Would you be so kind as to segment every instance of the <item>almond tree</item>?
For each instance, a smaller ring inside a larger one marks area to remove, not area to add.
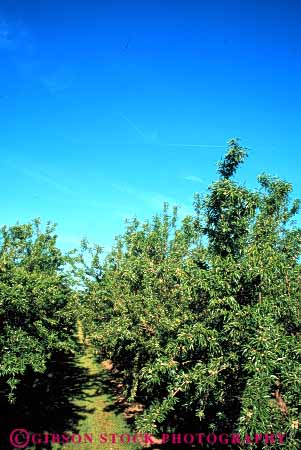
[[[85,296],[86,308],[89,312],[86,327],[99,358],[110,358],[124,381],[124,394],[128,399],[141,401],[146,407],[136,421],[137,430],[158,433],[169,430],[196,430],[247,434],[287,432],[286,449],[299,450],[301,356],[300,333],[301,318],[300,295],[300,265],[301,233],[292,220],[299,209],[299,201],[290,202],[291,184],[265,174],[258,177],[259,189],[253,191],[235,182],[234,174],[247,155],[237,141],[231,140],[225,157],[218,167],[219,178],[209,188],[206,197],[195,196],[193,216],[188,216],[178,226],[176,208],[171,216],[166,204],[162,215],[147,222],[131,221],[102,266],[95,260],[94,270],[98,269],[98,279],[88,281]],[[276,443],[273,448],[284,448]]]
[[[66,263],[71,260],[57,248],[54,227],[49,223],[43,232],[37,219],[31,223],[23,225],[5,226],[0,230],[0,381],[5,381],[10,387],[9,399],[13,402],[15,389],[22,376],[28,371],[43,373],[46,369],[46,364],[55,353],[67,353],[74,352],[76,348],[75,330],[76,324],[75,293],[71,290],[70,278],[66,270]]]

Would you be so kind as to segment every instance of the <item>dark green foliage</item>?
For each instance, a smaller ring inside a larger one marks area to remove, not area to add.
[[[69,258],[63,255],[56,245],[56,237],[53,226],[47,225],[45,231],[41,231],[39,221],[35,220],[32,224],[3,227],[0,232],[0,381],[6,380],[11,389],[9,397],[13,401],[13,392],[21,376],[29,371],[43,372],[52,355],[59,352],[74,352],[76,346],[74,334],[76,322],[75,307],[75,294],[71,291],[70,281],[64,269]]]
[[[99,260],[94,268],[102,276],[88,281],[85,301],[89,315],[86,321],[86,329],[91,337],[100,358],[110,358],[123,376],[126,396],[132,400],[141,400],[146,406],[145,411],[136,421],[137,429],[154,433],[183,427],[187,431],[193,427],[203,431],[254,433],[283,432],[289,436],[284,448],[292,450],[301,448],[298,438],[301,369],[300,318],[300,265],[301,233],[290,221],[298,211],[298,202],[290,203],[291,184],[265,175],[259,177],[260,189],[253,192],[233,181],[232,176],[246,156],[245,150],[235,141],[231,141],[225,159],[219,165],[220,179],[211,185],[205,198],[195,197],[195,214],[186,218],[177,226],[177,212],[170,216],[166,205],[162,215],[154,217],[151,222],[139,223],[136,219],[129,223],[125,232],[100,268]]]

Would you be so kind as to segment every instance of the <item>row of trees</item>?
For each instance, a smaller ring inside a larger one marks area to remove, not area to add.
[[[301,286],[300,260],[301,232],[291,221],[299,210],[299,201],[290,202],[291,184],[265,174],[258,177],[259,189],[253,191],[235,182],[233,177],[238,167],[246,158],[246,151],[235,141],[231,141],[226,156],[218,166],[219,179],[211,185],[205,197],[195,196],[193,215],[186,217],[179,225],[176,207],[171,213],[166,204],[162,215],[155,216],[151,221],[141,223],[135,219],[129,222],[124,235],[118,238],[116,245],[101,266],[96,254],[93,266],[97,277],[88,281],[84,300],[90,319],[86,321],[86,331],[90,336],[99,359],[110,358],[123,380],[124,394],[129,401],[141,401],[145,406],[144,413],[136,419],[137,430],[158,434],[169,429],[199,430],[210,432],[239,432],[243,434],[282,432],[289,436],[285,449],[300,449],[298,433],[300,408],[301,352],[300,338],[301,310],[300,304]]]
[[[65,270],[72,257],[63,254],[57,247],[54,225],[49,224],[42,231],[39,220],[35,220],[32,224],[3,227],[0,231],[0,386],[11,402],[15,399],[16,388],[21,380],[30,373],[44,373],[48,363],[55,355],[73,353],[77,350],[76,334],[76,293],[73,289],[70,273]]]
[[[209,187],[206,197],[194,196],[194,213],[179,222],[177,208],[171,210],[165,204],[163,213],[144,223],[135,219],[129,222],[123,236],[119,237],[114,248],[105,259],[101,258],[101,249],[97,246],[86,262],[78,256],[64,255],[57,247],[54,227],[49,223],[44,231],[38,222],[1,228],[0,240],[0,389],[6,383],[9,399],[13,401],[17,386],[27,373],[45,372],[48,361],[58,354],[71,354],[77,351],[76,328],[79,310],[82,316],[82,323],[99,359],[110,358],[123,383],[125,398],[143,403],[144,411],[136,420],[136,430],[158,434],[171,430],[253,434],[280,432],[289,435],[284,448],[299,450],[301,355],[300,333],[301,323],[301,275],[300,268],[301,230],[292,222],[299,209],[298,201],[290,202],[291,184],[264,174],[258,178],[259,188],[254,191],[234,181],[235,171],[246,157],[246,151],[235,141],[231,141],[226,156],[218,166],[219,179]]]

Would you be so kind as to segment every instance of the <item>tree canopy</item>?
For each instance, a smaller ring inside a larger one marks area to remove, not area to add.
[[[167,204],[162,213],[145,222],[134,219],[129,222],[123,235],[118,238],[115,247],[101,265],[99,258],[94,259],[94,268],[98,274],[97,279],[88,279],[84,296],[85,308],[89,313],[85,325],[99,358],[109,358],[122,378],[126,399],[140,401],[145,405],[144,412],[135,420],[138,430],[158,434],[169,429],[193,428],[204,431],[240,432],[249,434],[275,432],[287,433],[286,449],[300,449],[300,438],[298,434],[300,407],[301,354],[300,335],[301,316],[300,299],[300,266],[301,232],[293,221],[299,209],[299,202],[290,200],[291,184],[275,177],[263,174],[258,177],[258,189],[252,190],[234,180],[234,174],[247,157],[247,151],[235,140],[231,140],[225,157],[218,165],[218,179],[210,185],[206,195],[195,194],[193,214],[186,217],[179,223],[177,207],[171,212]]]
[[[65,268],[68,261],[68,256],[64,256],[56,245],[55,227],[49,223],[43,232],[38,219],[31,223],[23,225],[18,224],[10,227],[4,226],[0,231],[0,380],[5,380],[10,387],[9,398],[13,401],[15,388],[22,377],[27,371],[42,372],[46,370],[46,364],[54,354],[60,352],[64,353],[74,352],[76,348],[75,329],[76,325],[75,304],[75,295],[70,282],[70,278]]]

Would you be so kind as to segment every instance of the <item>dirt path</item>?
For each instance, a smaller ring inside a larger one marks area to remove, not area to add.
[[[78,367],[85,370],[90,378],[91,382],[87,384],[82,392],[81,398],[74,400],[75,407],[84,411],[84,418],[78,422],[78,434],[82,439],[80,445],[75,442],[63,446],[83,450],[136,450],[141,449],[141,445],[132,443],[118,444],[120,438],[119,436],[123,434],[133,434],[129,428],[121,412],[117,410],[114,405],[114,400],[109,394],[104,392],[104,388],[102,385],[102,377],[107,377],[105,369],[99,364],[95,362],[91,348],[87,345],[84,355],[78,358],[77,363]],[[80,325],[78,335],[80,343],[84,344],[82,331]],[[116,434],[116,444],[112,443],[112,434]],[[100,442],[100,434],[104,435],[103,441],[107,438],[107,442]],[[124,440],[128,439],[125,435]]]

